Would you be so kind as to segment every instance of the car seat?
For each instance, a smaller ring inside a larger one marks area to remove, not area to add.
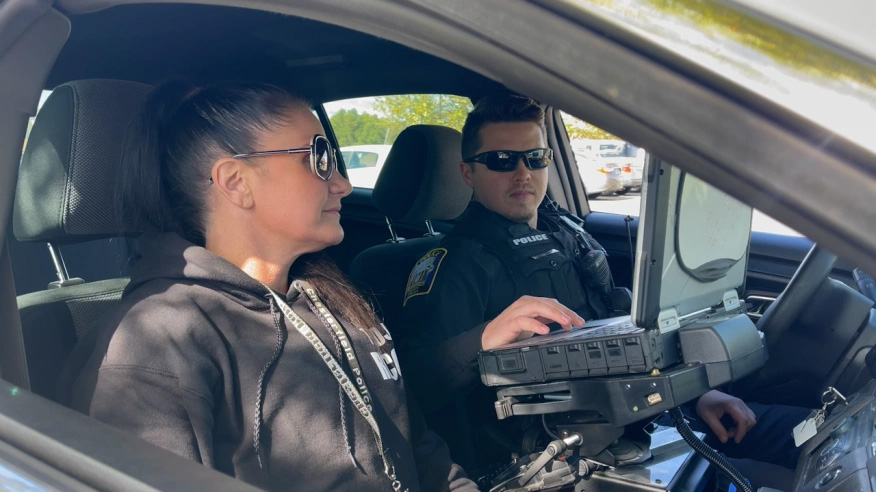
[[[373,189],[372,197],[379,210],[385,215],[391,238],[387,243],[371,247],[358,254],[351,264],[350,277],[378,307],[389,330],[397,338],[404,335],[405,328],[397,324],[409,274],[416,261],[439,243],[441,236],[432,229],[431,220],[452,220],[464,211],[471,199],[471,190],[462,179],[458,167],[461,160],[461,134],[454,129],[435,125],[415,125],[402,130],[392,147]],[[397,237],[393,228],[393,221],[411,223],[426,221],[428,231],[426,237],[407,239]]]
[[[64,84],[56,88],[45,102],[36,118],[20,165],[13,210],[13,230],[18,241],[47,243],[59,279],[46,290],[20,295],[18,299],[26,374],[31,392],[54,399],[57,381],[67,357],[78,339],[102,314],[119,301],[129,279],[121,277],[86,283],[81,278],[69,278],[60,246],[136,233],[124,229],[115,212],[115,176],[122,154],[122,141],[129,122],[142,106],[151,87],[140,83],[110,80],[83,80]],[[118,246],[118,255],[127,256],[128,250],[122,239]],[[119,258],[106,258],[107,263]]]

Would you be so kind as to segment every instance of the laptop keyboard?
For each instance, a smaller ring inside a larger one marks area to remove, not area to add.
[[[607,336],[621,336],[641,332],[642,328],[636,327],[630,320],[618,321],[620,322],[589,329],[586,328],[578,330],[565,339],[567,340],[592,339]]]

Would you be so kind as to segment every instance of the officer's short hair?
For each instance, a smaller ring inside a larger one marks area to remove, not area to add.
[[[545,113],[541,106],[533,99],[515,94],[496,94],[483,97],[478,100],[473,110],[468,114],[462,130],[462,156],[467,159],[473,156],[481,146],[480,130],[487,124],[498,123],[532,122],[538,124],[542,133],[546,138],[546,131],[544,121]]]

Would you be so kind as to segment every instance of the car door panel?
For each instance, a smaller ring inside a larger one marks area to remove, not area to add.
[[[0,469],[11,467],[39,482],[48,490],[193,490],[256,491],[255,487],[191,460],[181,459],[176,454],[70,409],[23,390],[6,381],[0,381],[0,407],[2,411],[0,430]],[[8,482],[0,480],[4,490],[9,486]],[[20,451],[33,459],[25,461],[26,457],[15,451]]]
[[[586,230],[605,248],[608,255],[608,262],[617,285],[632,288],[633,270],[632,262],[636,245],[636,233],[638,225],[638,217],[632,217],[627,221],[625,215],[597,212],[593,212],[586,216],[585,225]]]
[[[752,296],[760,296],[773,299],[780,294],[796,271],[812,244],[811,240],[801,237],[794,237],[758,232],[753,232],[750,245],[749,254],[748,271],[745,288],[745,297]]]
[[[813,245],[812,241],[805,237],[781,235],[762,232],[752,232],[749,255],[748,273],[746,281],[745,295],[762,295],[775,297],[781,293]],[[855,266],[847,262],[841,260],[836,263],[830,276],[835,279],[853,287],[855,286],[851,272]]]

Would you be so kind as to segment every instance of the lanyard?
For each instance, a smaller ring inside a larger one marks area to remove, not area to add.
[[[346,332],[328,309],[321,301],[316,292],[306,281],[296,281],[293,285],[307,296],[315,312],[324,325],[333,331],[337,338],[351,370],[357,387],[362,399],[368,410],[373,412],[372,401],[369,391],[365,382],[361,368],[351,342]]]
[[[402,489],[401,484],[396,475],[394,465],[387,451],[384,447],[378,423],[374,417],[370,394],[365,383],[363,375],[350,341],[346,333],[328,309],[322,302],[310,284],[304,281],[298,280],[292,283],[296,289],[304,293],[314,305],[318,314],[322,319],[335,333],[341,342],[342,347],[356,378],[356,386],[354,386],[347,374],[335,358],[306,322],[279,296],[272,289],[268,289],[286,318],[295,328],[313,347],[332,373],[354,406],[372,428],[375,438],[384,466],[384,472],[391,479],[393,490],[398,491]]]

